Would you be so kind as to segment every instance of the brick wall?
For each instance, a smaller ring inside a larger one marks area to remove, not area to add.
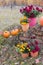
[[[25,5],[23,4],[27,5],[31,4],[43,6],[43,0],[0,0],[0,5],[7,5],[11,3],[15,3],[17,5]]]
[[[27,4],[27,5],[31,4],[43,6],[43,0],[15,0],[17,5]]]

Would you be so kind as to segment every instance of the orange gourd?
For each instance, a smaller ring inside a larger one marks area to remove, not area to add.
[[[40,25],[43,26],[43,17],[41,17],[40,20]]]
[[[19,31],[20,30],[16,29],[11,31],[11,35],[17,35]]]
[[[3,33],[3,37],[8,38],[10,36],[10,32],[8,31],[4,31]]]

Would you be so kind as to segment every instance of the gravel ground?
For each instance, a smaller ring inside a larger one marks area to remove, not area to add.
[[[42,42],[43,43],[43,39],[42,41],[40,36],[40,39],[38,35],[38,39],[36,35],[36,38],[38,40],[40,45],[39,45],[41,49],[40,53],[38,57],[37,58],[28,57],[27,59],[23,59],[20,54],[17,53],[15,49],[15,44],[18,44],[16,43],[21,42],[18,37],[18,34],[17,36],[13,36],[12,38],[12,36],[8,38],[7,39],[2,37],[1,35],[0,38],[0,65],[39,65],[43,65],[43,48],[43,44],[40,44]],[[35,60],[37,59],[40,59],[40,62],[36,64],[35,64]],[[8,30],[10,30],[14,28],[14,26],[12,26],[7,29]],[[30,32],[35,31],[34,30],[34,29],[33,27],[32,31],[31,30],[30,28],[30,31],[28,33],[29,34],[31,33]],[[31,42],[36,39],[29,39],[28,42],[30,42],[30,40],[32,41]],[[31,37],[32,36],[28,35],[29,36]],[[33,33],[31,34],[32,35],[33,35]],[[34,28],[36,29],[36,27]],[[16,27],[16,26],[15,25],[15,27]],[[39,28],[40,28],[40,27],[39,26]],[[43,27],[42,26],[42,28],[43,28]],[[41,30],[40,31],[41,33]],[[35,33],[34,34],[35,36]],[[26,41],[26,42],[27,42],[27,41]],[[41,48],[41,47],[42,47],[42,48]]]

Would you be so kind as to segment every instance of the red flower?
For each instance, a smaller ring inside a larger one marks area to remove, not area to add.
[[[40,49],[39,46],[36,46],[35,49],[37,51],[41,50]]]
[[[35,17],[39,14],[40,14],[41,11],[42,13],[42,9],[39,7],[34,6],[32,5],[28,5],[30,6],[26,6],[25,8],[20,9],[20,12],[24,15],[31,18]]]
[[[34,10],[35,10],[34,6],[33,9]]]
[[[29,7],[27,7],[26,10],[27,14],[29,11]]]
[[[43,10],[38,7],[36,7],[36,10],[39,10],[37,11],[42,12],[42,11]]]
[[[22,9],[25,11],[26,9],[26,7]]]
[[[31,10],[31,9],[28,8],[30,7],[26,7],[25,10],[28,14]]]
[[[33,8],[33,5],[30,6]]]
[[[36,7],[36,10],[39,10],[39,7]]]
[[[33,10],[36,10],[36,7],[34,5]]]
[[[36,40],[35,39],[35,44],[38,45],[38,41]]]
[[[32,50],[33,53],[37,52],[35,51],[37,50]]]
[[[20,9],[20,12],[23,13],[23,9]]]
[[[26,46],[29,48],[29,45]]]
[[[29,6],[28,6],[23,9],[28,13],[30,13],[33,7],[33,5]]]
[[[32,37],[31,35],[31,39],[35,39],[36,37],[34,34]]]
[[[33,5],[32,5],[28,7],[30,8],[29,9],[33,10],[31,9],[33,9]]]
[[[39,12],[42,12],[42,9],[39,9]]]
[[[33,18],[34,17],[34,13],[31,13],[30,17]]]

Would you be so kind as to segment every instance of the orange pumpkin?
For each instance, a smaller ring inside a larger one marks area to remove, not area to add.
[[[11,31],[11,35],[16,35],[20,32],[18,31],[20,30],[16,29]]]
[[[43,26],[43,17],[41,17],[40,20],[40,25]]]
[[[9,31],[5,31],[4,33],[3,31],[3,37],[8,38],[10,36],[10,32]]]
[[[33,57],[37,57],[38,55],[38,51],[36,52],[32,53],[34,52],[30,52],[31,56]]]

